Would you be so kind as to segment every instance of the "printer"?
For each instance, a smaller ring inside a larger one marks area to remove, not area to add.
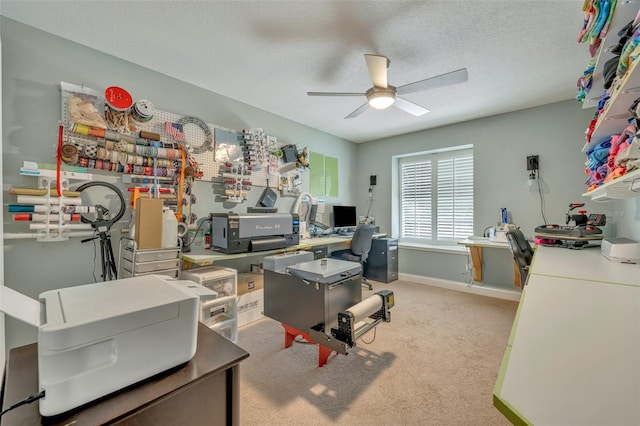
[[[609,260],[622,263],[634,263],[632,264],[640,263],[640,242],[627,238],[606,238],[601,241],[601,254]]]
[[[38,372],[39,390],[44,392],[44,397],[39,400],[39,411],[42,416],[51,416],[60,414],[186,362],[192,358],[196,350],[200,300],[215,297],[216,293],[191,281],[183,281],[157,275],[145,275],[102,283],[84,285],[42,292],[37,301],[7,287],[2,286],[2,311],[38,328]]]
[[[298,214],[284,213],[211,213],[212,230],[211,244],[213,249],[224,253],[231,254],[272,250],[294,246],[299,244],[299,233],[300,223]]]

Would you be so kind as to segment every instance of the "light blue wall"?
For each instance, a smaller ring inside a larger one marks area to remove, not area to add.
[[[615,219],[617,223],[617,236],[630,238],[640,242],[640,197],[636,198],[616,201],[612,210],[608,214],[608,219]]]
[[[526,236],[533,237],[534,228],[543,223],[539,193],[527,188],[526,156],[538,154],[544,192],[545,212],[548,223],[563,223],[568,206],[571,202],[585,202],[588,212],[601,212],[611,209],[611,204],[593,203],[580,195],[585,192],[584,154],[580,151],[584,144],[584,132],[592,117],[594,110],[583,110],[577,101],[568,101],[385,139],[358,145],[357,156],[359,167],[357,173],[358,192],[356,198],[361,208],[365,208],[369,179],[369,175],[378,175],[371,212],[376,217],[376,223],[387,230],[393,229],[394,181],[393,156],[466,144],[474,144],[474,234],[481,235],[485,228],[496,224],[500,217],[500,207],[507,207],[515,224],[520,226]],[[442,278],[457,281],[464,281],[466,259],[459,255],[417,251],[401,248],[399,255],[401,273]],[[510,259],[494,250],[485,250],[485,282],[501,286],[512,286],[513,274]],[[615,231],[613,224],[606,230],[612,235]]]
[[[164,75],[2,17],[0,23],[2,43],[3,163],[3,209],[6,213],[7,204],[15,202],[15,197],[6,191],[11,187],[36,187],[36,178],[19,176],[18,171],[24,160],[54,163],[60,112],[59,82],[64,81],[100,90],[112,85],[124,87],[137,99],[150,99],[158,108],[180,114],[197,116],[210,123],[235,130],[262,128],[283,143],[294,143],[309,150],[339,158],[339,199],[326,198],[328,205],[336,202],[351,203],[356,165],[355,159],[356,147],[353,143],[216,94]],[[93,282],[92,272],[95,255],[92,243],[81,244],[77,237],[65,242],[40,244],[34,240],[5,240],[4,248],[5,284],[33,298],[47,290]],[[255,205],[262,188],[253,188],[248,202],[235,206],[213,201],[213,183],[199,182],[196,186],[197,203],[194,211],[201,217],[213,211],[220,212],[232,207],[239,212],[246,212],[246,207]],[[6,347],[10,348],[35,341],[35,329],[7,317],[6,326]],[[13,224],[5,213],[4,233],[25,230],[25,224]],[[289,212],[296,198],[284,197],[277,203],[281,212]],[[114,227],[113,238],[116,243],[121,235]],[[304,172],[303,181],[308,182],[308,172]],[[111,173],[107,179],[114,179]]]

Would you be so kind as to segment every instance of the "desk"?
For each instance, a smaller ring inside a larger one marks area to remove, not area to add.
[[[612,262],[601,256],[599,249],[571,250],[542,246],[537,248],[530,271],[528,284],[524,289],[494,391],[494,404],[513,424],[640,424],[640,330],[640,266]]]
[[[6,413],[2,418],[2,425],[67,425],[122,424],[126,425],[157,424],[173,425],[239,424],[239,364],[250,354],[202,324],[199,324],[197,350],[193,358],[187,363],[96,401],[57,417],[41,419],[37,402],[19,407]],[[10,349],[7,362],[3,392],[2,409],[38,391],[37,343]]]
[[[494,248],[511,250],[507,242],[492,241],[485,237],[473,237],[475,238],[458,241],[458,244],[463,245],[469,249],[473,266],[472,276],[474,281],[478,282],[482,282],[482,256],[483,248]],[[514,261],[513,265],[514,271],[514,285],[517,287],[521,287],[519,271],[517,266]]]
[[[280,249],[273,250],[232,254],[227,254],[211,250],[203,250],[190,252],[182,254],[183,270],[191,269],[194,265],[201,266],[206,266],[214,264],[216,262],[227,260],[286,253],[293,252],[300,250],[307,250],[311,248],[326,245],[334,246],[336,248],[341,246],[345,248],[349,247],[352,238],[346,237],[318,237],[314,238],[302,239],[298,245]]]

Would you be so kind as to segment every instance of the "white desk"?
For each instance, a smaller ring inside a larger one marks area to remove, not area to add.
[[[208,266],[220,261],[258,256],[263,256],[272,254],[293,252],[299,250],[305,250],[314,247],[325,245],[335,246],[336,248],[341,245],[346,248],[350,245],[352,237],[318,237],[316,238],[301,239],[298,245],[281,249],[274,250],[244,253],[227,254],[211,250],[203,250],[185,253],[182,254],[183,266],[184,270],[192,268],[194,265],[201,266]]]
[[[485,237],[474,237],[469,239],[459,241],[458,244],[463,245],[468,248],[471,256],[473,266],[472,275],[474,281],[478,282],[482,282],[482,262],[483,248],[494,248],[511,250],[507,242],[492,241]],[[514,284],[516,287],[520,287],[520,277],[517,266],[514,261]]]
[[[494,404],[513,424],[568,425],[640,425],[640,270],[638,266],[613,263],[601,256],[598,249],[571,250],[548,247],[537,247],[528,283],[524,290],[494,392]]]
[[[640,265],[634,264],[623,264],[611,261],[602,256],[599,247],[586,248],[581,250],[573,250],[555,247],[548,247],[544,246],[537,249],[530,270],[529,275],[543,275],[612,283],[635,285],[640,285]]]

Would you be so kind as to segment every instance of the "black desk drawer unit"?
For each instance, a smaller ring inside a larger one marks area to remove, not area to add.
[[[388,283],[398,279],[398,240],[394,238],[380,238],[372,240],[371,250],[364,266],[364,277],[377,281]]]

